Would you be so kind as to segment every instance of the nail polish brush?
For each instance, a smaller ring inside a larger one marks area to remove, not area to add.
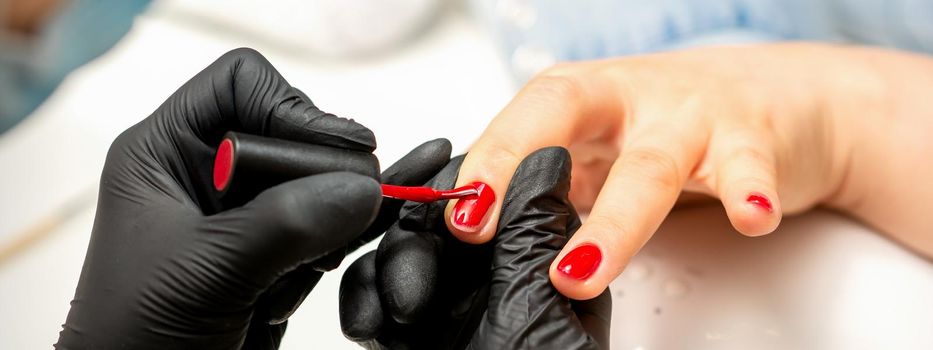
[[[349,171],[376,178],[379,175],[361,164],[372,164],[376,157],[370,153],[350,150],[333,149],[328,147],[279,139],[232,132],[227,132],[219,145],[214,159],[213,170],[213,190],[225,203],[236,206],[244,203],[263,190],[279,183],[311,175],[335,171]],[[440,190],[428,187],[413,187],[382,184],[383,197],[420,202],[430,202],[478,195],[478,188],[472,184],[449,190]],[[363,160],[374,158],[370,161]]]
[[[417,187],[401,186],[382,184],[383,197],[412,201],[425,203],[439,200],[452,199],[478,195],[478,189],[473,185],[468,185],[448,190],[439,190],[429,187]]]

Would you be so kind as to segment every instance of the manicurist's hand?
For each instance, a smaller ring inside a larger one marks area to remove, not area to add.
[[[573,301],[559,294],[549,282],[547,273],[550,263],[581,223],[568,198],[571,165],[569,154],[564,148],[550,147],[532,153],[518,165],[512,182],[503,194],[505,199],[498,233],[491,242],[479,245],[460,242],[444,227],[444,202],[424,203],[406,202],[400,220],[387,231],[377,250],[361,257],[349,267],[343,277],[340,290],[340,320],[345,335],[368,349],[609,349],[611,299],[608,288],[595,300]],[[428,184],[433,188],[451,189],[463,157],[456,157]]]
[[[372,154],[376,141],[371,131],[357,123],[322,112],[302,93],[289,85],[260,53],[242,48],[226,54],[181,87],[150,116],[121,134],[111,146],[101,179],[99,201],[92,236],[75,296],[56,348],[65,349],[277,349],[289,317],[317,283],[323,272],[340,262],[346,252],[381,233],[396,220],[400,202],[382,205],[377,160]],[[215,149],[225,132],[230,130],[318,145],[322,152],[344,159],[332,163],[335,168],[268,188],[240,207],[225,207],[212,190],[212,166]],[[448,162],[451,145],[444,139],[423,144],[383,173],[381,181],[399,185],[422,184]],[[340,172],[353,168],[357,173]]]
[[[882,230],[915,250],[933,256],[933,223],[928,216],[933,204],[933,104],[933,59],[877,49],[807,44],[782,44],[744,47],[702,49],[556,66],[533,79],[490,124],[461,165],[457,186],[479,181],[489,185],[479,197],[449,203],[446,214],[447,226],[461,240],[477,244],[491,240],[497,229],[505,191],[521,159],[544,146],[568,146],[575,160],[571,201],[590,216],[550,266],[550,280],[563,294],[579,300],[598,296],[654,233],[683,191],[700,192],[720,199],[735,229],[752,237],[774,231],[784,214],[797,213],[820,204],[836,208]]]

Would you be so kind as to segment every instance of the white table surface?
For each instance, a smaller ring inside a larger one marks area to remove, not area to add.
[[[178,86],[221,54],[235,47],[248,46],[261,50],[292,84],[301,88],[322,108],[337,115],[353,117],[374,130],[379,140],[378,157],[387,165],[424,140],[440,137],[450,138],[456,151],[464,151],[515,90],[489,37],[460,11],[448,15],[426,35],[386,56],[346,62],[316,57],[253,37],[245,38],[175,16],[172,3],[158,5],[138,19],[131,32],[113,50],[72,74],[51,98],[25,122],[0,138],[0,194],[0,244],[73,198],[82,198],[78,213],[25,250],[0,263],[0,349],[47,349],[57,338],[76,285],[94,217],[94,192],[107,147],[120,131],[144,118]],[[930,263],[898,247],[880,235],[835,214],[819,211],[785,220],[779,231],[765,238],[747,239],[732,231],[720,208],[710,207],[676,211],[653,240],[614,284],[613,349],[714,348],[823,348],[846,349],[897,348],[933,349],[933,268]],[[326,275],[291,320],[282,349],[358,349],[341,335],[337,318],[337,289],[344,266]]]

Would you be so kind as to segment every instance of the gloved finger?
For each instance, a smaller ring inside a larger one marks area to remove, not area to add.
[[[442,232],[447,232],[446,228],[446,224],[442,227],[437,225],[436,219],[443,217],[444,213],[442,212],[448,203],[447,199],[430,203],[405,202],[400,211],[399,225],[404,229],[431,231]],[[465,156],[461,155],[450,159],[444,167],[432,178],[424,185],[426,186],[438,189],[451,189],[456,181],[458,172],[464,160]]]
[[[341,328],[346,338],[357,343],[366,349],[374,350],[393,349],[405,349],[407,344],[411,344],[411,330],[396,324],[386,317],[379,295],[375,277],[376,269],[375,250],[362,256],[349,266],[342,277],[339,292],[339,315]]]
[[[583,328],[599,345],[599,349],[610,349],[610,334],[611,324],[612,302],[611,293],[608,287],[604,292],[595,298],[587,300],[570,300],[571,307],[579,320]]]
[[[569,152],[565,148],[551,147],[533,152],[520,163],[506,192],[495,238],[492,265],[493,272],[487,313],[470,343],[476,348],[540,349],[545,348],[578,349],[595,349],[600,345],[586,330],[572,308],[569,299],[561,295],[548,281],[548,267],[567,241],[568,229],[575,225],[577,218],[569,199],[571,163]]]
[[[184,119],[163,121],[182,131],[189,130],[207,145],[214,146],[226,131],[240,131],[245,133],[369,152],[375,149],[376,144],[374,135],[370,130],[352,120],[337,117],[319,110],[304,94],[289,84],[264,56],[249,48],[239,48],[225,54],[190,80],[172,96],[162,108],[176,108],[183,111]]]
[[[345,272],[341,280],[339,292],[339,315],[341,328],[345,336],[352,341],[359,342],[373,341],[380,335],[383,329],[384,315],[376,284],[375,271],[375,250],[364,255],[351,264]]]
[[[337,267],[346,255],[385,232],[387,227],[398,220],[398,212],[404,201],[390,200],[383,201],[377,217],[362,235],[347,246],[336,249],[323,257],[290,272],[275,282],[271,288],[264,293],[261,299],[266,301],[263,310],[270,323],[279,323],[284,321],[294,313],[319,280],[323,272],[329,271]],[[384,183],[408,186],[424,184],[449,161],[451,149],[449,141],[445,139],[435,139],[418,146],[382,173]]]
[[[375,280],[377,265],[374,252],[369,252],[353,263],[346,271],[341,281],[339,303],[341,327],[346,337],[364,348],[373,350],[394,349],[463,349],[469,340],[469,334],[475,328],[475,324],[460,322],[466,319],[479,319],[485,308],[485,301],[488,297],[488,289],[474,292],[475,297],[466,299],[463,310],[458,310],[459,306],[453,305],[437,300],[431,314],[438,319],[423,320],[416,324],[399,324],[386,313],[386,302],[380,298],[380,286]],[[454,320],[447,320],[452,314],[457,314]],[[433,333],[432,329],[443,329]]]
[[[345,336],[366,349],[374,350],[393,349],[425,349],[434,348],[463,349],[464,345],[439,347],[440,339],[444,339],[446,334],[436,334],[426,333],[427,330],[438,325],[434,324],[409,325],[396,323],[386,312],[385,308],[387,304],[380,299],[379,292],[380,287],[376,281],[376,252],[369,252],[350,265],[342,277],[339,298],[339,312],[341,328]],[[440,314],[446,314],[454,310],[434,310]]]
[[[439,273],[440,255],[442,250],[444,229],[443,212],[447,201],[438,201],[431,203],[406,202],[402,210],[403,214],[399,224],[391,227],[379,245],[376,256],[376,277],[382,299],[386,307],[385,311],[390,318],[400,323],[411,323],[421,318],[436,295],[436,287],[440,278]],[[463,157],[453,158],[427,185],[439,189],[451,189]],[[441,230],[439,235],[437,229]]]
[[[250,324],[244,341],[240,349],[245,350],[273,350],[278,349],[287,327],[287,322],[273,325],[270,325],[265,322],[253,319]]]
[[[282,276],[259,297],[253,317],[264,320],[269,324],[278,324],[284,322],[292,315],[323,276],[323,272],[317,271],[312,264],[304,264]]]
[[[282,275],[344,246],[358,237],[374,218],[381,200],[381,193],[378,183],[374,179],[351,173],[329,173],[290,181],[266,190],[245,206],[208,217],[204,222],[203,230],[218,234],[201,237],[201,244],[214,245],[223,245],[222,250],[229,253],[223,261],[231,271],[238,271],[237,276],[244,278],[249,290],[261,291],[268,287]]]
[[[352,120],[337,117],[320,110],[299,90],[291,86],[261,54],[252,49],[242,48],[226,53],[183,85],[150,117],[129,129],[117,139],[111,149],[132,153],[131,158],[149,162],[154,169],[164,171],[173,183],[161,189],[172,199],[186,204],[190,201],[205,214],[213,214],[228,206],[220,204],[211,187],[213,180],[212,166],[217,147],[225,133],[231,131],[371,153],[376,147],[375,137],[370,130]]]
[[[446,139],[441,138],[426,142],[415,148],[383,172],[381,176],[382,183],[403,186],[420,186],[430,179],[449,162],[451,151],[451,143]],[[350,253],[384,233],[390,225],[398,221],[399,211],[405,202],[400,200],[386,199],[382,204],[375,220],[358,239],[353,241],[344,249],[340,249],[314,262],[315,268],[321,271],[329,271],[339,266],[345,255]]]
[[[426,142],[415,148],[384,171],[381,176],[382,183],[386,184],[406,186],[420,186],[429,181],[449,163],[452,147],[448,140],[442,138]],[[379,213],[373,223],[360,238],[349,245],[347,251],[351,252],[382,234],[394,223],[399,220],[399,211],[405,202],[400,200],[386,199],[382,204]]]
[[[308,176],[330,172],[347,171],[379,179],[379,162],[375,155],[369,152],[363,152],[336,147],[311,144],[233,132],[228,132],[219,144],[217,152],[212,163],[212,192],[217,194],[223,209],[241,206],[264,190],[286,181]]]
[[[402,229],[397,225],[393,225],[379,244],[375,258],[377,269],[377,282],[381,289],[381,295],[386,307],[385,311],[394,321],[404,324],[411,323],[419,319],[424,314],[435,294],[439,276],[439,257],[442,247],[442,239],[428,231],[411,231]]]

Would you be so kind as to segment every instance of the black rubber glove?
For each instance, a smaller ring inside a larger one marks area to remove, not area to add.
[[[400,204],[387,202],[380,213],[381,193],[377,180],[379,165],[371,151],[376,147],[373,133],[357,123],[322,112],[300,91],[290,86],[260,53],[242,48],[226,54],[185,84],[149,117],[121,134],[111,146],[102,176],[97,214],[85,262],[68,317],[56,348],[65,349],[276,349],[285,329],[285,321],[322,276],[322,270],[339,262],[345,252],[382,233],[396,219]],[[315,175],[283,183],[264,191],[241,207],[221,211],[222,202],[213,196],[211,167],[215,148],[224,133],[230,130],[327,146],[337,154],[358,153],[328,170],[367,169],[360,174],[337,172]],[[406,185],[423,183],[448,162],[451,147],[445,139],[423,144],[383,174],[384,182]]]
[[[406,202],[400,222],[389,229],[376,251],[368,253],[352,264],[343,276],[340,292],[340,312],[342,329],[347,337],[371,349],[608,349],[611,299],[608,289],[599,297],[586,301],[572,301],[562,296],[549,282],[548,267],[581,223],[568,199],[571,166],[569,154],[564,148],[545,148],[530,155],[519,166],[506,193],[496,237],[485,245],[471,245],[458,241],[447,231],[443,218],[446,201],[424,204]],[[458,156],[430,184],[438,188],[452,188],[462,159]]]

